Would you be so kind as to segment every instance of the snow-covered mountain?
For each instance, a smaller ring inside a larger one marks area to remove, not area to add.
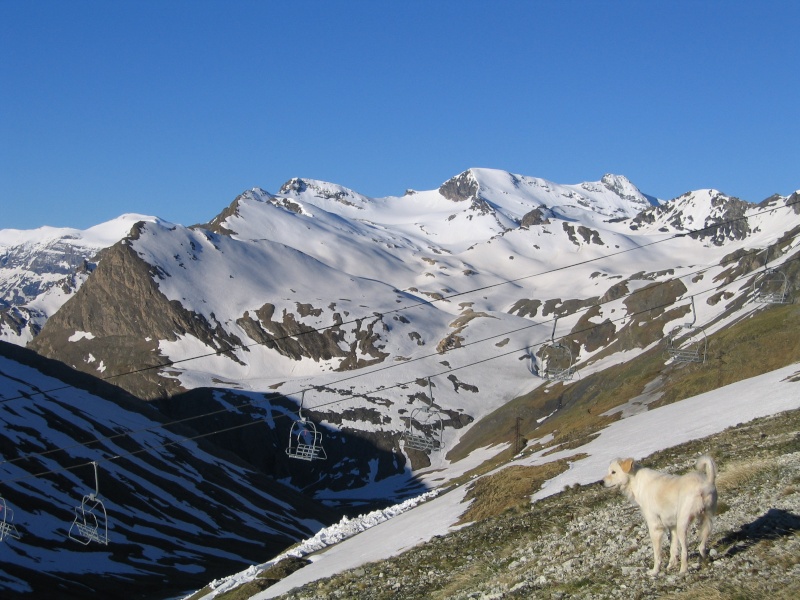
[[[790,295],[800,283],[800,204],[797,193],[753,205],[712,190],[695,191],[665,203],[646,196],[622,176],[606,175],[598,182],[569,185],[488,169],[470,169],[430,191],[410,191],[399,197],[371,198],[339,185],[308,179],[290,179],[275,195],[257,188],[243,193],[207,225],[188,227],[152,219],[135,224],[128,234],[106,248],[82,284],[48,319],[27,347],[146,400],[167,419],[181,422],[261,475],[280,481],[306,500],[346,513],[389,504],[433,489],[464,469],[464,454],[493,455],[514,437],[496,415],[519,398],[538,398],[525,406],[522,433],[558,410],[569,389],[595,395],[601,373],[646,354],[655,356],[676,326],[682,333],[677,342],[685,346],[737,324],[765,306],[752,301],[766,261],[784,277]],[[320,429],[327,460],[300,462],[286,455],[294,425],[306,417]],[[569,350],[573,379],[557,382],[544,378],[544,347],[556,341]],[[443,447],[440,451],[422,452],[403,441],[408,433],[419,433]]]
[[[470,169],[433,190],[374,200],[335,184],[303,179],[290,180],[275,196],[257,188],[243,194],[206,227],[187,227],[156,221],[137,225],[132,234],[110,248],[87,282],[48,322],[29,347],[80,369],[108,379],[143,398],[164,398],[197,387],[217,387],[262,393],[272,389],[298,403],[300,390],[314,388],[305,405],[325,421],[338,431],[351,427],[378,436],[395,451],[409,412],[421,402],[435,402],[446,415],[448,445],[454,444],[464,426],[537,383],[513,352],[502,362],[496,355],[543,343],[553,334],[551,319],[557,315],[557,337],[576,331],[572,349],[583,369],[612,344],[644,347],[661,339],[662,330],[647,338],[620,334],[642,318],[619,319],[634,310],[627,295],[648,284],[673,281],[659,290],[659,303],[677,302],[661,316],[664,331],[685,320],[690,294],[706,293],[696,306],[698,323],[719,320],[727,306],[708,299],[715,294],[741,296],[746,284],[735,282],[732,289],[709,283],[732,266],[719,263],[732,252],[777,245],[769,260],[791,253],[796,246],[797,206],[784,207],[791,197],[775,197],[768,206],[755,206],[714,192],[698,191],[667,203],[652,202],[623,177],[607,175],[598,182],[566,186],[496,170]],[[505,384],[488,391],[479,385],[482,367],[461,368],[459,364],[492,360],[487,369],[506,371]],[[391,365],[391,381],[408,384],[363,400],[375,391],[375,377],[341,375],[370,368],[384,374]],[[689,237],[674,234],[701,229],[733,213],[737,235],[711,227]],[[602,337],[577,334],[590,323],[606,323]],[[762,259],[750,254],[739,268],[752,272]],[[434,399],[428,398],[424,377],[433,376]],[[619,298],[580,313],[610,294]],[[445,357],[441,354],[470,345],[470,350]]]
[[[0,339],[25,346],[38,333],[45,322],[82,284],[96,265],[98,252],[114,244],[127,235],[134,224],[141,221],[156,222],[155,218],[137,214],[125,214],[118,218],[85,230],[45,227],[34,230],[22,230],[6,229],[0,230]]]
[[[275,201],[289,207],[293,199],[312,198],[312,203],[325,208],[326,203],[332,202],[332,212],[337,215],[346,207],[352,208],[343,215],[355,219],[368,218],[357,215],[359,210],[378,215],[389,225],[402,226],[402,221],[420,219],[408,232],[413,239],[422,233],[423,244],[428,235],[422,227],[436,214],[425,215],[432,204],[418,201],[422,198],[446,198],[455,203],[467,201],[471,209],[461,218],[471,221],[477,214],[487,217],[480,226],[473,227],[480,242],[488,231],[497,233],[518,226],[527,209],[540,208],[542,214],[555,215],[582,208],[583,217],[631,217],[650,204],[659,202],[644,195],[623,176],[605,175],[601,181],[574,185],[560,185],[538,178],[526,177],[489,169],[471,169],[443,184],[437,192],[422,193],[416,202],[397,202],[395,198],[371,199],[338,185],[311,180],[293,179],[282,187]],[[0,339],[24,346],[37,335],[44,323],[81,285],[98,261],[97,253],[121,240],[136,222],[160,222],[156,217],[128,214],[86,230],[45,227],[34,230],[0,229]],[[471,238],[463,227],[460,232],[447,227],[457,235],[449,237],[449,242],[468,243]],[[242,199],[273,197],[262,190],[256,189],[243,194]],[[228,215],[227,210],[211,224],[218,224]],[[268,230],[254,235],[261,238],[270,235]],[[448,212],[445,218],[457,218],[456,213]],[[436,237],[443,235],[443,231],[431,231]],[[447,210],[448,205],[440,205],[439,210]]]

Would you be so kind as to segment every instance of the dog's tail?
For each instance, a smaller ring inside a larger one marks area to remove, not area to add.
[[[704,473],[707,480],[711,483],[715,482],[717,471],[716,465],[712,458],[708,455],[703,455],[696,461],[696,469]]]

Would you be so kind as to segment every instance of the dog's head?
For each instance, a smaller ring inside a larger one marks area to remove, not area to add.
[[[603,479],[604,486],[608,488],[612,487],[617,488],[621,488],[627,484],[634,468],[634,461],[631,457],[626,459],[615,459],[610,463],[607,474]]]

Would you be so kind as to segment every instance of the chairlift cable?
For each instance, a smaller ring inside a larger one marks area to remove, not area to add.
[[[634,247],[540,272],[512,279],[500,281],[496,283],[451,294],[428,300],[422,300],[414,304],[408,305],[384,312],[373,312],[371,316],[382,317],[423,306],[428,306],[462,296],[541,276],[550,274],[617,256],[683,237],[695,235],[708,230],[722,227],[739,221],[769,213],[779,209],[800,204],[800,199],[777,207],[773,207],[689,231],[674,234],[665,238]],[[226,347],[216,351],[170,361],[96,378],[102,382],[117,378],[176,365],[194,360],[221,355],[239,349],[245,349],[265,344],[267,342],[255,342],[248,344],[240,344]],[[272,338],[268,341],[274,343],[312,333],[319,333],[335,327],[356,323],[369,317],[363,316],[321,327],[313,328],[295,334]],[[70,384],[27,395],[45,394],[75,387]],[[20,395],[15,397],[0,399],[0,404],[28,396]],[[749,253],[735,259],[740,260]],[[709,265],[704,268],[710,268],[717,265]]]
[[[30,458],[42,457],[57,452],[80,447],[88,447],[92,444],[111,441],[119,438],[132,436],[139,433],[148,432],[206,417],[224,413],[250,406],[258,406],[267,401],[272,401],[278,398],[287,398],[310,389],[334,386],[358,378],[373,375],[377,373],[441,355],[438,351],[425,355],[421,355],[398,364],[387,365],[365,372],[360,372],[335,381],[317,385],[299,391],[273,395],[260,400],[251,401],[229,408],[225,408],[157,425],[130,431],[67,446],[30,454],[0,462],[0,464],[12,464]],[[496,339],[557,320],[558,316],[552,319],[539,322],[532,322],[527,325],[467,343],[460,347],[449,351],[457,350]],[[635,313],[628,313],[623,317],[611,320],[612,322],[645,312],[669,306],[686,298],[681,298],[662,305],[650,307]],[[573,316],[610,302],[610,300],[605,303],[598,303],[581,308],[566,316]],[[364,394],[358,394],[319,405],[315,408],[339,403],[351,399],[357,398]],[[752,273],[748,273],[730,281],[727,285],[747,279]],[[602,322],[572,334],[582,333],[603,325]],[[641,288],[617,299],[630,297],[648,288]],[[686,277],[701,272],[710,267],[704,267],[697,271],[684,274],[680,278]],[[709,288],[692,295],[701,295],[717,288]],[[386,389],[391,389],[395,386],[380,388],[369,393],[373,393]],[[288,415],[276,415],[272,419],[279,419]],[[800,259],[798,258],[787,259],[784,263]],[[669,282],[656,282],[656,285],[662,285]],[[221,431],[217,431],[206,434],[211,436]],[[194,436],[186,439],[195,439]]]
[[[713,228],[717,228],[742,219],[755,216],[776,210],[778,208],[772,208],[754,213],[748,216],[738,217],[725,222],[710,225],[694,231],[677,234],[662,240],[657,240],[651,243],[595,258],[535,274],[482,287],[458,293],[431,301],[427,301],[378,314],[383,315],[395,313],[400,311],[418,307],[454,297],[499,286],[510,282],[514,282],[544,274],[566,269],[602,259],[611,257],[645,247],[680,237],[695,234],[702,231]],[[232,411],[231,407],[223,409],[168,422],[134,431],[126,432],[67,447],[70,448],[84,446],[103,441],[109,441],[122,437],[127,437],[136,433],[158,429],[191,421],[197,419],[222,413]],[[258,344],[250,344],[246,346],[229,347],[213,353],[209,353],[152,366],[125,373],[99,378],[102,381],[123,375],[137,373],[148,370],[199,358],[211,356],[231,351],[239,347],[250,347]],[[17,399],[29,397],[33,395],[49,393],[75,387],[70,385],[64,385],[48,390],[35,392],[34,394],[27,394],[9,398],[0,399],[0,404]],[[5,461],[0,462],[0,464],[6,464],[18,461],[28,457],[37,456],[42,456],[62,449],[55,449],[53,450]],[[727,263],[722,262],[715,264],[706,266],[693,272],[682,275],[677,279],[701,272],[709,268],[717,266],[723,266]],[[346,381],[355,378],[368,375],[381,370],[394,367],[396,365],[392,365],[375,371],[371,371],[367,373],[360,373],[348,378],[338,381]],[[765,251],[762,249],[754,251],[730,260],[729,262],[738,261],[751,254],[755,254]],[[323,331],[333,326],[328,326],[311,330],[297,334],[300,335],[314,331]],[[260,400],[255,402],[248,402],[233,408],[241,408],[251,405],[260,404]],[[298,336],[287,336],[280,338],[275,338],[271,341],[278,341]],[[642,288],[624,296],[629,297],[646,288]],[[427,355],[411,360],[419,360],[434,355]],[[599,306],[603,303],[586,307],[582,310],[587,310],[595,306]],[[796,201],[783,205],[788,206],[796,204],[800,201]],[[663,282],[657,282],[656,285],[668,284],[668,280]],[[288,394],[282,394],[277,397],[288,397]],[[514,330],[507,333],[514,333],[520,330]],[[334,385],[340,382],[335,382],[327,385]],[[273,395],[269,400],[276,399]],[[729,284],[734,282],[742,278],[729,282]],[[573,313],[576,314],[582,311],[580,310]],[[360,319],[353,319],[351,323]],[[341,323],[336,325],[341,327]],[[405,361],[405,365],[410,361]]]
[[[261,419],[248,422],[213,431],[185,437],[160,444],[110,456],[106,458],[67,467],[62,467],[19,477],[0,481],[0,486],[26,480],[69,471],[95,463],[108,462],[141,454],[159,450],[219,434],[240,429],[261,423]],[[315,405],[311,410],[316,410],[358,398],[397,388],[402,388],[417,382],[418,376],[411,380],[387,386],[380,386],[372,390]],[[652,311],[669,307],[686,298],[685,296],[680,299],[630,313],[571,332],[575,335],[589,332],[598,327]],[[450,367],[445,370],[427,377],[437,377],[509,356],[529,349],[531,345],[527,344],[522,347],[455,367]],[[447,352],[458,350],[544,324],[550,321],[544,321],[481,339],[469,342],[458,348]],[[443,355],[439,352],[410,360],[400,364],[392,365],[371,372],[353,376],[345,379],[318,385],[313,387],[324,387],[336,385],[340,382],[392,368],[403,366],[410,362]],[[54,449],[41,453],[36,453],[2,462],[0,465],[37,457],[54,452],[98,442],[108,438],[103,438],[72,446]],[[690,297],[699,296],[717,289],[715,286],[692,294]],[[575,311],[568,316],[574,316],[600,304],[595,304]],[[728,285],[749,278],[751,272],[730,281]],[[249,403],[249,405],[257,405],[269,399]],[[272,420],[276,420],[289,415],[276,415]],[[787,259],[784,264],[800,258]],[[290,393],[280,396],[288,397]],[[166,426],[161,425],[150,429]]]

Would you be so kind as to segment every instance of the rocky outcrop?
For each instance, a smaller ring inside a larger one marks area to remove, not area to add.
[[[549,224],[552,213],[550,210],[541,208],[536,208],[524,215],[520,223],[521,227],[528,227],[546,224]]]
[[[736,198],[729,197],[719,194],[711,200],[712,213],[706,219],[702,230],[691,236],[697,239],[707,239],[719,247],[727,240],[741,240],[746,238],[752,231],[746,215],[747,208],[752,208],[751,204]]]
[[[692,238],[709,242],[720,247],[728,241],[745,239],[753,232],[746,213],[756,205],[734,197],[730,197],[715,190],[705,190],[700,192],[691,192],[678,197],[674,201],[644,210],[630,221],[630,228],[635,231],[643,227],[661,224],[659,230],[665,232],[674,231],[678,232],[687,231]],[[702,221],[695,217],[705,214]]]
[[[479,185],[471,171],[465,171],[443,183],[439,188],[439,193],[444,197],[455,202],[460,202],[469,201],[474,203],[478,198]]]
[[[202,316],[186,310],[179,302],[168,300],[159,290],[155,279],[160,275],[139,257],[127,241],[123,240],[110,248],[89,281],[49,320],[29,347],[44,356],[56,358],[77,369],[109,380],[141,398],[151,399],[169,396],[181,390],[179,383],[166,375],[170,363],[159,351],[159,340],[175,341],[180,336],[193,335],[221,353],[241,343],[239,339],[227,333],[216,323],[210,323]]]

